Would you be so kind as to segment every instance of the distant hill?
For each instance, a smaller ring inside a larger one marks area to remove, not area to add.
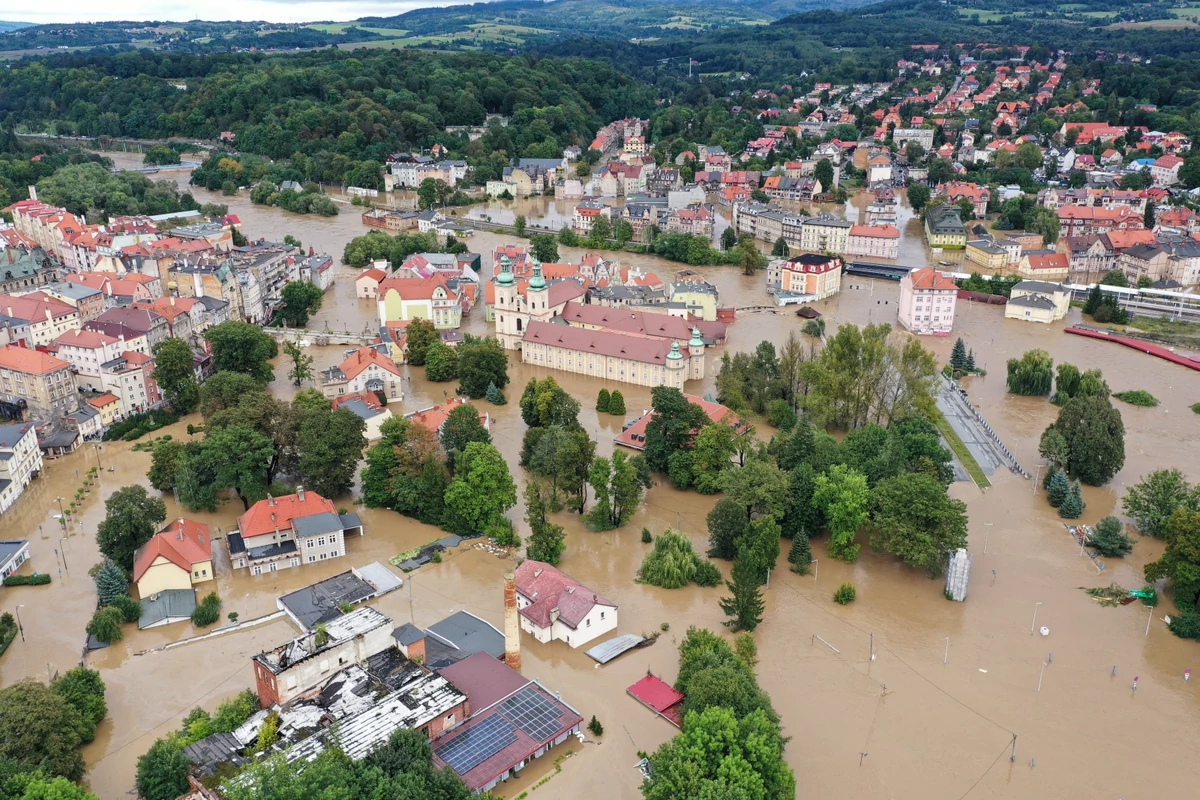
[[[4,21],[0,20],[0,33],[3,33],[33,26],[33,23],[22,22]]]

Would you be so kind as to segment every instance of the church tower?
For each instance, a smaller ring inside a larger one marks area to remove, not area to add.
[[[548,302],[548,286],[544,278],[541,262],[535,258],[532,262],[532,275],[529,282],[527,292],[528,320],[548,321],[552,315]]]
[[[690,378],[694,380],[699,380],[705,378],[705,360],[704,356],[705,348],[705,344],[702,338],[698,327],[693,327],[691,339],[688,343],[688,347],[690,359]]]
[[[681,352],[678,341],[674,341],[666,358],[667,386],[682,389],[684,380],[688,379],[685,358]]]
[[[516,349],[523,334],[520,318],[522,316],[518,306],[518,295],[516,281],[511,269],[511,264],[507,254],[500,257],[500,271],[495,278],[495,322],[497,336],[506,349]]]

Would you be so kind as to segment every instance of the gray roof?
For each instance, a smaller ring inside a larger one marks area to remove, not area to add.
[[[79,437],[79,432],[75,429],[64,429],[55,432],[45,437],[39,442],[39,446],[44,449],[70,447]]]
[[[964,234],[966,229],[961,219],[961,210],[954,204],[942,204],[929,209],[926,213],[926,221],[931,231],[946,234]]]
[[[331,620],[341,615],[337,605],[343,603],[354,603],[376,595],[377,588],[348,571],[282,596],[278,601],[302,626],[309,630],[314,629],[317,624]]]
[[[72,299],[79,300],[103,294],[100,290],[78,283],[65,281],[56,283],[48,287],[58,294]]]
[[[384,409],[377,409],[370,406],[360,398],[356,397],[342,402],[339,407],[347,409],[351,411],[357,416],[364,420],[368,420],[384,413]]]
[[[1008,304],[1011,305],[1050,310],[1055,308],[1055,304],[1052,300],[1040,295],[1021,295],[1021,296],[1010,299]]]
[[[139,629],[143,629],[163,622],[186,619],[190,616],[197,606],[194,589],[178,589],[176,590],[165,590],[149,597],[141,599],[142,609],[142,615],[138,622]]]
[[[358,527],[362,527],[362,523],[360,517],[355,513],[339,514],[339,520],[343,530]]]
[[[284,542],[274,543],[258,547],[250,548],[246,551],[248,558],[253,559],[271,558],[277,556],[298,551],[295,540],[289,540]]]
[[[14,446],[33,426],[28,423],[11,423],[0,425],[0,445]]]
[[[242,745],[231,733],[219,732],[199,740],[183,748],[183,754],[197,767],[196,772],[202,776],[211,775],[223,763],[244,764],[245,760],[239,755]]]
[[[625,634],[608,640],[585,651],[587,655],[601,664],[605,664],[627,651],[636,647],[646,640],[640,634]]]
[[[28,540],[8,540],[6,541],[0,541],[0,566],[4,565],[23,549],[28,546]]]
[[[1014,285],[1013,289],[1031,292],[1053,293],[1066,291],[1065,287],[1058,283],[1034,280],[1023,280]]]
[[[313,536],[343,530],[342,525],[338,515],[332,512],[323,512],[316,514],[293,518],[293,528],[298,536]]]
[[[425,633],[418,627],[410,623],[405,623],[393,630],[392,635],[395,640],[401,645],[406,646],[425,638]]]
[[[426,632],[431,635],[431,640],[426,642],[426,650],[428,655],[433,637],[448,645],[451,651],[447,655],[451,661],[456,661],[478,652],[485,652],[498,658],[504,655],[505,649],[504,635],[495,627],[478,617],[466,611],[459,611],[430,626]],[[429,656],[430,666],[437,666],[434,656]]]

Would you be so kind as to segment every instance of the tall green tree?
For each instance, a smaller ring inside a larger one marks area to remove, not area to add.
[[[945,568],[951,552],[967,545],[967,527],[966,504],[945,494],[945,486],[935,477],[925,473],[905,472],[878,482],[871,495],[871,511],[867,527],[871,549],[897,554],[907,565],[923,569],[931,576],[939,575]]]
[[[646,439],[644,453],[645,461],[650,469],[657,472],[667,472],[670,455],[682,450],[691,450],[695,434],[712,421],[699,404],[689,402],[678,388],[660,386],[651,389],[652,415],[646,426]]]
[[[411,321],[405,330],[408,363],[414,366],[425,366],[428,351],[433,344],[441,342],[440,336],[432,320],[418,319]]]
[[[100,552],[127,572],[132,572],[135,552],[143,545],[150,540],[166,517],[165,503],[160,499],[150,496],[144,487],[135,485],[121,488],[109,496],[105,503],[106,515],[97,527],[97,539]]]
[[[253,503],[266,497],[269,465],[274,454],[274,446],[271,440],[246,423],[239,423],[207,433],[201,448],[201,460],[215,476],[214,488],[233,488],[247,511]]]
[[[298,448],[299,452],[298,475],[305,487],[328,498],[338,497],[349,492],[352,487],[357,467],[367,443],[365,437],[366,423],[349,409],[340,408],[304,414],[299,427]]]
[[[870,505],[870,490],[865,476],[851,467],[843,465],[833,465],[827,472],[816,476],[816,486],[813,497],[813,503],[820,508],[831,535],[828,547],[829,555],[839,560],[853,561],[857,558],[859,545],[853,543],[858,530],[866,519]]]
[[[1088,396],[1071,399],[1060,411],[1058,417],[1051,427],[1061,433],[1067,443],[1068,459],[1065,465],[1069,473],[1090,485],[1104,485],[1123,467],[1125,459],[1124,425],[1119,411],[1104,397]]]
[[[85,742],[93,741],[96,728],[107,714],[107,706],[105,700],[106,687],[98,671],[82,667],[74,667],[56,678],[51,685],[51,689],[65,699],[80,713],[84,725],[83,736]]]
[[[1139,533],[1160,538],[1164,537],[1169,523],[1175,512],[1181,508],[1196,511],[1200,510],[1200,485],[1190,486],[1179,469],[1160,469],[1149,474],[1136,484],[1128,488],[1122,502],[1123,511],[1137,524]]]
[[[274,375],[269,360],[277,357],[278,349],[275,341],[257,325],[237,320],[230,320],[205,330],[204,337],[211,347],[215,370],[243,373],[265,383],[272,382]]]
[[[744,466],[723,471],[720,486],[728,498],[742,505],[748,515],[769,514],[780,519],[785,513],[788,489],[788,476],[769,459],[756,457],[750,459]]]
[[[247,374],[230,371],[219,371],[207,379],[201,387],[200,396],[200,410],[206,421],[215,413],[225,409],[237,407],[246,396],[263,390],[263,383]]]
[[[79,710],[64,697],[40,682],[27,679],[10,684],[0,692],[0,759],[15,762],[24,770],[75,780],[82,778],[85,768],[84,761],[78,749],[83,743],[88,724]]]
[[[628,457],[624,452],[615,451],[611,459],[597,456],[592,463],[590,481],[595,499],[593,507],[586,517],[589,523],[595,530],[607,530],[624,526],[632,516],[641,501],[645,485],[636,460]]]
[[[695,438],[692,462],[693,487],[702,494],[714,494],[722,489],[722,472],[734,467],[732,460],[736,451],[734,444],[735,432],[732,425],[724,421],[720,424],[705,426]]]
[[[779,258],[787,258],[790,254],[789,247],[784,237],[781,236],[776,239],[771,252],[771,256]]]
[[[190,787],[187,778],[191,763],[189,758],[183,754],[181,745],[170,739],[159,739],[137,760],[136,784],[138,795],[141,800],[172,800],[188,792]]]
[[[530,534],[527,544],[527,558],[552,564],[558,564],[565,549],[565,530],[563,526],[552,523],[547,517],[547,509],[543,494],[543,490],[539,483],[531,480],[527,484],[524,494],[526,509],[525,518],[530,530]]]
[[[292,360],[292,366],[288,373],[288,377],[292,380],[294,386],[300,387],[304,382],[312,379],[314,374],[312,367],[314,360],[312,356],[307,355],[299,345],[292,341],[285,341],[283,346],[284,353]]]
[[[538,234],[530,238],[530,251],[535,259],[543,263],[557,263],[559,259],[559,254],[556,240],[551,234]]]
[[[835,176],[833,164],[828,158],[822,158],[815,164],[813,176],[815,181],[821,184],[821,191],[824,193],[831,193],[834,188],[834,178]]]
[[[317,312],[321,307],[324,293],[320,288],[310,281],[302,280],[294,280],[286,284],[281,293],[282,306],[277,315],[278,319],[288,326],[302,328],[307,325],[311,315]]]
[[[457,372],[462,392],[473,399],[485,396],[489,385],[493,385],[502,390],[509,382],[507,370],[508,358],[506,352],[496,337],[476,337],[468,334],[457,348]]]
[[[1050,394],[1053,378],[1053,360],[1045,350],[1035,349],[1025,352],[1020,359],[1012,358],[1007,361],[1007,386],[1010,393],[1027,396],[1044,396]]]
[[[478,442],[489,445],[492,441],[489,431],[483,426],[478,408],[470,403],[463,403],[456,406],[450,410],[440,432],[440,442],[448,457],[452,468],[456,453],[463,451],[470,442]]]
[[[445,382],[455,380],[458,376],[458,362],[459,352],[457,348],[444,344],[440,340],[431,344],[427,350],[425,362],[426,378],[433,382]]]
[[[734,562],[731,572],[731,580],[726,582],[731,596],[720,601],[721,608],[728,618],[724,624],[736,631],[752,631],[761,623],[764,607],[759,572],[754,558],[744,558],[740,552]]]
[[[556,425],[565,427],[578,426],[578,415],[580,408],[580,403],[564,390],[559,385],[551,375],[541,380],[532,377],[523,391],[520,401],[522,420],[530,427],[548,427]]]
[[[750,520],[746,510],[741,503],[728,498],[723,498],[717,502],[708,514],[706,519],[709,536],[709,548],[708,553],[710,557],[731,560],[737,555],[737,544],[741,539]]]
[[[1175,605],[1183,612],[1194,612],[1200,610],[1197,604],[1200,599],[1200,511],[1184,507],[1177,509],[1164,527],[1165,550],[1159,559],[1146,565],[1144,572],[1146,580],[1152,582],[1165,578],[1169,579]]]
[[[109,605],[115,597],[127,593],[129,581],[125,571],[113,561],[106,559],[97,567],[94,577],[100,606]]]
[[[504,513],[516,503],[516,488],[504,458],[493,445],[479,442],[469,442],[458,457],[454,477],[445,492],[445,509],[448,527],[453,531],[463,533],[484,532],[498,524]]]
[[[199,385],[196,379],[193,351],[184,340],[174,337],[170,337],[155,344],[151,349],[155,360],[154,377],[171,409],[178,414],[186,414],[195,410],[199,403]]]

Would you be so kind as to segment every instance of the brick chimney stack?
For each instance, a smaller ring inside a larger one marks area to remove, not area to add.
[[[505,655],[504,660],[507,666],[519,672],[521,665],[520,642],[520,634],[516,594],[515,575],[510,572],[504,575],[505,640]]]

